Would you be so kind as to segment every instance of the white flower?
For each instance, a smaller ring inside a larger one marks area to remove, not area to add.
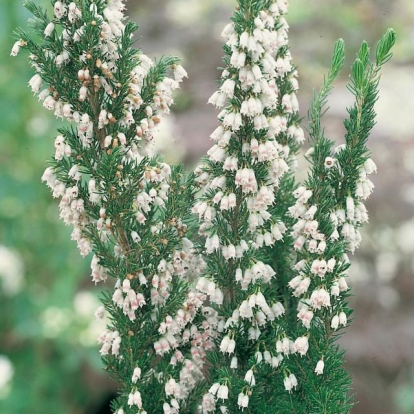
[[[281,14],[286,14],[288,10],[288,0],[277,0],[277,5]]]
[[[33,93],[35,93],[39,92],[43,82],[41,77],[39,76],[41,75],[36,74],[31,78],[29,82],[29,86],[31,87]]]
[[[245,31],[240,35],[239,45],[244,48],[247,48],[249,40],[249,33]]]
[[[55,27],[53,22],[50,22],[46,27],[44,31],[44,33],[45,37],[49,37],[52,33],[53,32]]]
[[[295,387],[293,388],[297,387],[298,383],[296,378],[294,374],[290,374],[289,377],[292,387]]]
[[[220,245],[220,241],[218,235],[216,234],[210,238],[206,239],[205,248],[206,246],[206,251],[207,253],[211,253],[215,250],[219,249]]]
[[[291,97],[291,96],[287,94],[282,97],[282,105],[287,113],[292,113],[293,111],[293,107]]]
[[[56,18],[60,20],[66,13],[66,7],[63,5],[61,1],[57,1],[54,5],[54,13],[56,17]]]
[[[324,368],[324,362],[323,360],[319,360],[315,368],[314,372],[318,375],[319,375],[323,374]]]
[[[227,352],[229,345],[230,341],[230,337],[226,335],[222,340],[220,346],[220,351],[223,353]]]
[[[281,316],[285,313],[285,309],[282,303],[278,302],[272,305],[272,310],[276,318],[280,317]]]
[[[303,356],[307,353],[309,347],[308,338],[306,337],[300,337],[295,340],[294,347],[293,347],[295,352],[299,352],[300,355]]]
[[[326,247],[326,243],[323,239],[322,241],[320,241],[317,248],[317,252],[319,253],[323,253],[325,251]],[[329,269],[328,266],[327,269]]]
[[[218,383],[214,383],[210,388],[208,392],[213,395],[216,395],[219,388],[220,388],[220,384]]]
[[[79,91],[79,101],[84,102],[87,96],[88,92],[88,88],[86,86],[82,86]]]
[[[339,323],[339,317],[340,316],[337,315],[333,316],[333,317],[331,321],[331,328],[336,331],[338,329]]]
[[[235,57],[235,63],[236,64],[232,65],[239,69],[245,66],[246,59],[246,55],[244,52],[238,53],[237,51],[237,55]]]
[[[292,108],[293,112],[298,112],[299,110],[299,103],[297,97],[295,93],[291,93],[290,95],[292,104]]]
[[[225,106],[227,99],[227,95],[221,91],[217,91],[209,98],[208,103],[213,105],[217,107],[217,108],[221,108]]]
[[[125,278],[122,283],[122,290],[124,293],[128,293],[131,288],[130,285],[130,280],[127,278]]]
[[[302,144],[305,140],[305,136],[304,131],[302,128],[298,127],[296,127],[292,135],[293,135],[295,139],[298,144]]]
[[[311,281],[309,277],[305,277],[304,279],[300,281],[300,282],[293,293],[293,294],[295,297],[299,297],[306,293],[307,292],[310,285]]]
[[[347,197],[346,200],[346,205],[347,211],[346,209],[347,214],[347,218],[350,220],[354,220],[355,216],[355,205],[354,201],[352,197]]]
[[[290,353],[291,347],[291,343],[289,339],[290,338],[284,337],[282,340],[281,345],[282,343],[282,353],[285,353],[283,354],[288,355]]]
[[[358,203],[356,209],[355,213],[355,217],[356,221],[361,222],[359,223],[364,223],[368,222],[369,218],[367,210],[364,204],[362,203]]]
[[[235,30],[234,29],[233,23],[228,23],[223,30],[221,34],[221,36],[228,39],[233,33],[234,35]]]
[[[335,165],[336,161],[337,160],[331,157],[327,157],[324,162],[325,168],[329,169],[333,167]]]
[[[265,362],[271,364],[272,356],[270,352],[266,350],[263,354],[263,359],[264,357]]]
[[[68,173],[68,177],[72,178],[77,181],[79,181],[81,178],[81,174],[79,170],[79,166],[76,164],[74,164],[71,168]]]
[[[55,99],[51,96],[50,95],[46,97],[43,103],[43,106],[48,110],[53,110],[55,107],[56,103]]]
[[[288,283],[288,286],[292,288],[292,289],[296,289],[298,287],[302,280],[302,276],[299,275],[295,277]]]
[[[256,305],[262,308],[267,308],[268,306],[268,305],[264,296],[262,292],[260,290],[256,295],[255,301]]]
[[[180,65],[176,65],[174,69],[174,75],[175,81],[179,82],[183,82],[182,81],[184,77],[188,78],[188,75],[185,69]]]
[[[56,56],[55,62],[57,66],[61,66],[63,64],[68,62],[69,60],[69,53],[65,50],[62,52],[63,53]]]
[[[234,339],[231,339],[228,346],[227,351],[230,354],[234,353],[236,343]]]
[[[228,394],[229,390],[227,385],[220,385],[217,394],[217,398],[220,399],[224,399],[222,400],[228,399]]]
[[[332,296],[336,296],[337,298],[340,294],[340,290],[338,282],[334,282],[330,290],[331,297]]]
[[[118,356],[119,354],[120,346],[121,342],[121,338],[120,336],[116,336],[114,340],[113,341],[111,350],[113,355]],[[115,332],[114,335],[114,337],[116,333],[117,334],[119,335],[118,332]]]
[[[335,229],[332,233],[330,237],[330,239],[334,240],[338,240],[339,238],[339,233],[337,229]]]
[[[304,306],[304,307],[300,309],[297,316],[299,320],[301,320],[302,323],[305,328],[310,329],[311,322],[313,318],[314,315],[312,311],[310,310],[309,310],[308,306]]]
[[[331,306],[329,293],[323,288],[313,291],[311,296],[310,301],[314,309],[320,309],[323,307],[329,307]]]
[[[243,301],[239,309],[240,313],[240,317],[245,318],[252,318],[253,316],[253,312],[251,306],[250,306],[248,301],[244,300],[246,301]]]
[[[94,316],[95,316],[96,319],[103,319],[105,313],[105,309],[104,306],[99,306],[95,312]]]
[[[339,287],[341,292],[347,291],[349,289],[345,278],[344,277],[340,277],[338,281]]]
[[[17,56],[19,54],[21,46],[22,46],[22,41],[18,40],[20,41],[15,42],[12,48],[10,56]]]
[[[105,137],[104,142],[104,147],[107,148],[111,145],[113,138],[111,135],[109,135]]]
[[[133,395],[133,404],[137,406],[138,408],[142,408],[142,402],[141,395],[139,391],[135,391]]]
[[[252,370],[250,368],[246,373],[244,379],[249,385],[254,386],[256,384],[254,375]]]
[[[313,205],[307,210],[304,216],[305,219],[310,220],[308,219],[313,220],[315,214],[317,210],[317,206]]]
[[[356,194],[359,198],[360,197],[365,200],[369,197],[373,190],[374,186],[374,184],[368,179],[361,178],[357,183]]]
[[[234,245],[232,244],[230,244],[230,245],[222,247],[222,251],[223,257],[227,260],[229,260],[233,258],[236,258],[236,249]]]
[[[364,169],[367,175],[369,175],[375,172],[377,172],[377,167],[373,160],[369,158],[369,160],[368,158],[364,164]]]
[[[134,242],[134,243],[138,243],[142,240],[141,239],[137,232],[136,231],[132,231],[131,233],[131,237]]]
[[[329,272],[333,272],[336,262],[337,261],[333,258],[332,258],[328,260],[327,265],[327,271]]]
[[[227,96],[231,98],[234,96],[234,92],[235,86],[236,85],[235,81],[231,79],[227,79],[220,88],[222,92],[224,92]]]
[[[132,383],[136,384],[135,383],[141,378],[141,369],[138,367],[136,367],[133,372],[132,379],[131,378]]]
[[[243,124],[242,117],[240,113],[239,113],[230,112],[225,114],[223,121],[223,125],[228,127],[232,129],[235,132],[237,132]]]
[[[214,397],[211,393],[207,393],[203,395],[202,404],[203,413],[210,413],[214,411],[215,411],[216,407],[215,408],[216,402],[216,401]]]
[[[291,381],[289,377],[285,377],[284,382],[284,386],[286,391],[291,392],[291,391],[293,387]]]
[[[238,396],[238,403],[239,407],[244,408],[248,407],[249,399],[248,395],[243,393],[240,393]]]

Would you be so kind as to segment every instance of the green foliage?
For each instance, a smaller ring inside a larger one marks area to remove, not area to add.
[[[309,127],[307,128],[310,136],[316,143],[323,139],[323,130],[321,124],[322,117],[325,112],[324,108],[326,105],[328,96],[333,86],[333,82],[338,78],[344,62],[345,54],[345,46],[344,41],[341,39],[336,42],[333,55],[331,67],[327,77],[326,77],[319,93],[313,92],[313,98],[308,111]]]
[[[117,280],[114,296],[110,289],[103,294],[102,301],[109,316],[107,330],[101,335],[101,353],[107,369],[120,385],[120,396],[114,404],[125,412],[137,412],[130,406],[144,404],[150,412],[159,412],[170,397],[163,388],[168,379],[178,379],[180,371],[189,361],[191,344],[183,343],[180,349],[182,355],[174,365],[168,362],[177,346],[160,350],[154,346],[167,328],[166,322],[180,314],[183,321],[174,329],[183,329],[194,320],[199,299],[188,297],[191,280],[185,280],[187,252],[192,255],[190,242],[186,243],[187,219],[194,195],[193,175],[186,176],[180,166],[172,169],[159,158],[143,156],[152,137],[149,130],[160,122],[160,116],[168,111],[172,100],[170,93],[179,83],[166,76],[176,70],[179,60],[173,57],[163,57],[155,64],[133,47],[132,36],[137,27],[134,23],[117,23],[123,30],[108,26],[102,16],[111,13],[106,2],[79,1],[71,4],[61,18],[54,19],[50,36],[43,32],[51,25],[47,12],[30,1],[25,5],[35,16],[32,26],[39,37],[35,39],[21,29],[16,33],[21,45],[31,51],[30,60],[38,74],[29,82],[46,83],[47,87],[40,94],[46,108],[55,110],[57,116],[73,122],[61,129],[55,143],[56,153],[43,177],[54,191],[54,197],[61,197],[60,210],[65,223],[74,225],[73,237],[84,256],[94,250],[91,268],[95,283],[111,276]],[[193,411],[196,398],[189,388],[187,408]],[[119,29],[120,36],[113,35],[110,41],[105,40],[104,27],[112,33]],[[138,367],[142,373],[142,378],[133,378]],[[135,397],[134,403],[129,403],[134,393],[143,397]],[[39,93],[40,86],[32,86],[34,92]],[[169,355],[168,360],[162,357],[163,352]]]
[[[43,32],[49,21],[47,13],[30,0],[25,6],[35,17],[32,26],[39,36],[36,40],[21,30],[16,32],[17,39],[24,39],[43,78],[58,99],[73,103],[73,110],[89,114],[94,124],[94,139],[88,147],[81,142],[76,128],[66,126],[58,130],[73,151],[61,160],[51,159],[50,164],[58,180],[67,187],[78,186],[81,200],[89,199],[88,181],[93,179],[100,183],[98,194],[106,200],[101,205],[87,200],[85,207],[91,220],[85,224],[82,235],[92,241],[96,255],[108,274],[122,283],[126,279],[148,299],[151,295],[151,286],[139,286],[138,277],[142,271],[151,282],[161,258],[170,258],[180,249],[188,228],[194,233],[194,223],[188,214],[194,199],[194,175],[187,176],[181,167],[173,168],[169,182],[169,197],[165,204],[147,212],[145,228],[137,223],[136,190],[158,190],[158,185],[142,180],[147,173],[165,168],[159,158],[143,157],[138,163],[125,162],[123,149],[114,143],[109,148],[104,145],[107,135],[125,134],[130,143],[135,139],[135,129],[118,122],[125,114],[125,100],[129,93],[132,69],[140,62],[141,52],[133,48],[131,36],[137,26],[129,22],[119,42],[117,70],[110,84],[117,89],[114,95],[90,88],[91,98],[83,102],[79,101],[79,89],[85,84],[76,76],[79,70],[99,68],[100,51],[97,47],[102,22],[89,11],[87,2],[80,2],[87,24],[82,42],[63,45],[59,27],[45,40]],[[293,298],[287,284],[295,276],[291,266],[299,259],[313,259],[320,256],[306,253],[293,254],[293,237],[287,233],[276,247],[263,249],[259,254],[250,248],[239,263],[225,261],[220,250],[211,255],[206,272],[225,292],[224,306],[211,305],[224,318],[229,318],[233,311],[232,305],[262,291],[269,300],[282,302],[287,313],[286,318],[271,323],[256,342],[246,339],[249,323],[241,323],[231,331],[237,341],[238,370],[228,369],[230,357],[216,350],[207,355],[211,368],[206,382],[201,381],[192,391],[179,412],[190,414],[197,412],[201,395],[214,380],[230,386],[229,413],[238,412],[237,391],[252,392],[243,379],[244,373],[252,366],[258,383],[244,412],[266,414],[280,413],[345,414],[354,404],[349,392],[351,384],[350,376],[343,369],[344,352],[335,344],[340,334],[330,328],[333,313],[345,312],[348,317],[353,313],[348,307],[346,293],[328,310],[317,311],[309,332],[296,321],[297,298]],[[41,305],[32,297],[39,295],[53,305],[71,304],[70,300],[80,284],[79,276],[85,268],[70,260],[65,264],[68,234],[61,235],[45,216],[40,228],[50,231],[50,244],[61,247],[52,259],[44,246],[37,246],[32,235],[26,230],[27,240],[17,242],[16,234],[22,232],[21,224],[13,223],[6,243],[20,245],[30,259],[33,286],[26,296],[5,301],[13,310],[23,304],[16,317],[17,323],[8,316],[0,328],[5,331],[15,324],[20,329],[18,343],[34,338],[37,343],[33,351],[34,367],[26,374],[35,377],[40,370],[43,374],[30,392],[20,374],[7,409],[23,411],[27,399],[41,411],[60,410],[59,400],[69,400],[71,393],[77,397],[68,403],[73,409],[84,404],[87,391],[80,391],[76,379],[80,376],[81,362],[94,359],[79,345],[68,353],[67,346],[78,327],[71,327],[65,335],[56,340],[42,338],[42,326],[27,326],[28,314],[41,312]],[[331,68],[319,93],[315,93],[309,112],[309,133],[315,151],[308,157],[312,165],[305,185],[314,191],[310,202],[318,206],[317,218],[321,232],[328,236],[334,231],[330,215],[339,209],[346,209],[347,197],[358,198],[357,185],[360,170],[369,157],[366,141],[375,122],[374,105],[378,97],[379,70],[392,56],[390,51],[395,42],[395,33],[389,29],[376,48],[376,64],[371,64],[368,44],[364,42],[353,65],[349,88],[356,98],[355,106],[349,109],[349,119],[345,121],[347,146],[337,153],[333,152],[334,143],[325,137],[321,122],[329,94],[344,62],[344,41],[336,42]],[[173,367],[167,359],[156,355],[153,345],[159,335],[159,327],[167,316],[178,314],[192,280],[173,279],[170,294],[162,307],[150,305],[149,300],[137,313],[137,321],[131,321],[120,307],[114,305],[111,291],[102,293],[102,300],[110,319],[109,330],[117,330],[123,339],[122,359],[110,354],[103,357],[106,368],[120,385],[120,397],[112,403],[114,411],[122,406],[125,413],[137,412],[126,404],[130,391],[137,388],[131,379],[135,367],[139,365],[145,373],[139,387],[147,413],[161,412],[166,398],[159,389],[165,378],[174,378],[183,364]],[[238,208],[215,218],[213,235],[218,234],[227,244],[242,241],[248,231],[248,215],[243,192],[234,186],[234,172],[225,177],[237,196]],[[304,357],[293,355],[286,357],[280,369],[276,370],[265,364],[257,364],[256,353],[274,349],[278,340],[286,334],[292,339],[306,334],[311,338],[308,354]],[[235,287],[233,277],[238,265],[247,268],[260,260],[272,264],[278,278],[267,286],[259,282],[246,293]],[[146,117],[145,110],[157,92],[156,86],[178,62],[177,58],[163,57],[148,73],[140,95],[144,104],[132,114],[136,123]],[[287,210],[295,201],[292,192],[298,186],[291,171],[281,179],[275,202],[270,211],[275,223],[281,221],[291,230],[295,222]],[[267,0],[257,1],[241,0],[233,18],[238,35],[254,28],[253,18],[271,3]],[[256,129],[252,123],[246,123],[238,136],[232,136],[228,151],[236,154],[242,166],[252,164],[251,155],[243,151],[243,143],[254,137],[260,142],[266,141],[266,133]],[[349,245],[341,239],[327,247],[326,255],[337,259],[338,265],[323,283],[329,287],[348,270],[348,263],[340,262]],[[58,356],[65,374],[65,388],[56,370],[41,370],[50,356]],[[67,50],[72,63],[57,71],[53,58],[46,52],[61,53]],[[110,110],[115,120],[102,130],[96,127],[101,109]],[[292,373],[299,379],[299,389],[287,394],[282,379]],[[299,147],[289,134],[279,135],[281,145],[287,146],[294,156]],[[36,187],[32,183],[14,188],[15,178],[8,177],[8,186],[3,189],[8,194]],[[106,240],[94,223],[102,217],[102,206],[109,221]],[[223,174],[221,167],[206,159],[203,171],[217,177]],[[267,182],[267,165],[255,165],[255,174],[260,186]],[[239,89],[229,105],[238,110],[248,94]],[[33,192],[23,191],[28,204],[36,202],[47,208],[47,203]],[[281,96],[292,92],[292,85],[284,79],[278,85]],[[314,369],[321,357],[326,368],[323,375],[315,376]],[[83,177],[80,182],[68,173],[77,164]],[[36,264],[35,255],[51,265],[47,272]],[[29,227],[35,218],[30,210],[25,215],[24,227]],[[280,104],[275,110],[265,112],[268,117],[284,113]],[[131,231],[139,232],[142,241],[135,247]],[[326,167],[327,158],[334,158],[337,164],[330,170]],[[230,62],[231,47],[225,46],[225,64]],[[295,112],[289,119],[290,124],[298,124],[299,116]],[[211,200],[215,193],[208,192],[201,197],[201,201]],[[114,255],[114,247],[122,247],[125,256]],[[91,55],[86,63],[79,58],[85,51]],[[28,363],[22,360],[16,367],[22,372]],[[54,395],[55,384],[62,384],[60,394]],[[181,349],[188,356],[191,348],[188,344]],[[67,273],[68,277],[52,278],[57,273]],[[77,22],[71,30],[71,37],[80,26]],[[204,319],[200,314],[195,320],[195,326]],[[105,3],[99,1],[95,4],[100,11]],[[42,289],[53,284],[49,295]],[[288,53],[287,45],[280,52],[283,57]],[[141,142],[134,142],[140,150],[146,145]],[[21,356],[18,349],[11,358],[16,359]],[[62,266],[68,266],[68,271],[62,272]],[[35,163],[37,176],[40,163]]]
[[[309,156],[312,166],[305,186],[314,192],[309,204],[319,206],[315,217],[319,223],[319,228],[328,238],[333,232],[331,214],[341,209],[347,210],[347,196],[356,200],[362,196],[356,192],[357,183],[360,178],[361,169],[369,156],[366,144],[370,132],[375,122],[374,105],[378,97],[379,71],[382,66],[373,66],[370,61],[368,45],[364,41],[352,67],[349,89],[355,96],[355,106],[348,110],[350,118],[344,122],[347,130],[345,148],[332,152],[334,142],[325,137],[321,122],[328,94],[344,60],[343,42],[339,41],[335,48],[331,69],[319,93],[315,93],[309,112],[309,132],[313,147],[312,152]],[[335,343],[340,336],[330,327],[333,316],[341,311],[349,317],[352,311],[348,308],[347,295],[336,298],[332,307],[315,313],[316,322],[310,332],[311,344],[306,357],[292,356],[293,361],[298,369],[298,378],[301,385],[297,392],[293,394],[294,407],[301,407],[297,412],[318,413],[347,413],[353,406],[353,398],[350,394],[351,377],[343,368],[344,351]],[[338,265],[349,247],[344,239],[340,238],[335,242],[331,242],[323,257],[334,257]],[[390,50],[395,40],[391,29],[380,41],[377,50],[381,50],[379,61],[386,62],[391,58]],[[329,288],[338,276],[347,270],[349,263],[343,261],[341,266],[336,266],[333,273],[325,275],[324,285]],[[316,376],[313,372],[320,358],[325,362],[324,374]],[[326,162],[330,158],[335,165],[328,168]],[[303,334],[303,327],[300,327],[295,336]],[[300,254],[299,259],[307,258],[305,254]],[[362,226],[362,221],[356,225]]]

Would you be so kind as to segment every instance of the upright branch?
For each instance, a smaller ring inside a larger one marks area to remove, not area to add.
[[[286,227],[280,216],[271,213],[280,183],[294,166],[294,156],[305,135],[299,126],[296,69],[292,66],[288,42],[288,25],[284,17],[287,12],[287,1],[263,1],[239,0],[231,22],[224,30],[222,36],[227,40],[224,47],[226,67],[222,74],[219,90],[208,101],[222,110],[218,116],[221,125],[210,136],[216,143],[208,152],[208,156],[197,170],[197,183],[204,189],[194,209],[200,220],[200,234],[205,237],[206,269],[197,286],[200,291],[207,294],[215,312],[212,321],[217,329],[216,348],[207,355],[212,366],[209,379],[210,387],[203,399],[202,412],[235,412],[241,410],[252,413],[265,403],[262,390],[270,375],[277,377],[277,383],[282,390],[294,387],[296,383],[294,373],[283,368],[283,355],[290,352],[290,341],[280,320],[285,310],[278,291],[273,268],[263,261],[266,249],[282,242]]]
[[[203,296],[190,287],[202,267],[194,252],[191,242],[186,238],[188,213],[193,199],[193,177],[185,178],[181,168],[172,168],[158,158],[147,156],[154,130],[173,103],[172,93],[187,74],[176,58],[164,57],[156,63],[132,46],[136,24],[125,22],[123,1],[119,0],[56,1],[53,6],[53,18],[31,1],[25,4],[34,16],[32,25],[39,37],[32,37],[22,30],[17,31],[18,40],[11,51],[15,56],[22,47],[30,50],[30,62],[37,72],[28,83],[45,108],[54,112],[55,116],[68,121],[55,139],[55,154],[42,178],[60,200],[60,215],[66,225],[73,225],[72,239],[76,241],[82,256],[92,254],[92,278],[95,283],[106,281],[109,276],[115,279],[115,289],[103,293],[103,306],[96,311],[97,318],[109,315],[109,325],[99,338],[101,353],[107,369],[119,383],[120,397],[112,404],[117,413],[176,413],[181,408],[194,414],[197,404],[191,394],[202,375],[203,360],[209,339],[196,323],[198,309],[202,306]]]
[[[354,107],[348,110],[350,118],[344,122],[347,130],[346,144],[333,150],[334,142],[325,137],[321,122],[328,95],[333,82],[338,75],[344,58],[343,41],[338,41],[336,45],[331,70],[318,94],[315,93],[309,112],[309,134],[313,146],[307,155],[312,165],[307,181],[293,193],[297,201],[290,209],[290,213],[296,220],[293,230],[294,248],[297,252],[296,275],[288,284],[298,300],[296,334],[298,343],[302,350],[301,354],[292,356],[290,363],[299,368],[299,391],[293,396],[296,412],[347,413],[353,405],[350,389],[351,378],[343,369],[343,352],[336,343],[342,329],[347,326],[352,311],[348,305],[349,290],[347,281],[350,264],[347,251],[353,252],[362,240],[358,228],[368,221],[367,210],[362,202],[370,195],[373,187],[367,176],[377,169],[370,158],[366,143],[370,132],[375,123],[374,105],[378,96],[379,72],[382,65],[391,57],[390,50],[394,42],[394,33],[391,29],[378,43],[376,64],[371,64],[369,60],[369,48],[364,41],[352,69],[349,88],[356,100]]]

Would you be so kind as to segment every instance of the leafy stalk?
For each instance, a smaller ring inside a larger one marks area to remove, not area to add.
[[[191,286],[200,264],[186,235],[190,209],[194,196],[194,176],[185,176],[182,167],[171,167],[158,157],[148,156],[154,129],[173,102],[172,93],[186,74],[175,57],[164,57],[155,64],[140,51],[132,48],[135,24],[124,21],[122,2],[109,0],[54,3],[54,16],[51,20],[44,10],[31,1],[25,4],[34,16],[32,26],[39,37],[35,38],[21,30],[16,31],[18,39],[12,54],[23,47],[30,51],[30,60],[37,74],[28,82],[45,107],[71,124],[60,129],[55,142],[56,153],[43,177],[60,203],[61,217],[67,225],[73,225],[72,239],[76,240],[82,256],[94,253],[91,266],[93,282],[98,283],[112,277],[117,282],[102,294],[102,306],[95,312],[98,318],[108,315],[107,328],[99,338],[104,364],[119,385],[119,398],[112,404],[117,413],[158,412],[182,407],[182,411],[195,412],[197,395],[196,383],[202,376],[204,349],[208,340],[199,329],[200,316],[196,312],[202,305],[202,298]],[[192,341],[186,334],[191,329]]]

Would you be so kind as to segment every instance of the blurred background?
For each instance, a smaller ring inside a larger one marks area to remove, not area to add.
[[[53,413],[58,414],[105,413],[104,405],[116,388],[102,370],[95,336],[104,328],[92,319],[98,303],[99,290],[90,283],[88,260],[82,260],[70,238],[70,231],[58,219],[58,206],[40,180],[46,162],[53,153],[53,142],[58,122],[35,101],[26,85],[32,74],[25,56],[10,58],[13,28],[26,25],[28,15],[18,0],[1,0],[0,5],[0,403],[0,413]],[[383,73],[380,102],[377,107],[379,117],[370,144],[379,172],[374,178],[377,189],[368,204],[371,220],[365,231],[362,247],[353,258],[352,283],[355,296],[352,300],[356,319],[342,340],[347,352],[347,365],[354,377],[354,389],[359,403],[353,410],[353,414],[414,414],[414,406],[414,67],[414,2],[406,0],[326,0],[291,0],[289,21],[292,54],[300,73],[302,113],[305,117],[312,88],[320,86],[323,73],[327,71],[334,42],[339,37],[345,38],[348,68],[363,38],[372,45],[388,27],[394,27],[398,37],[394,58]],[[235,0],[129,0],[128,14],[140,24],[137,44],[151,57],[167,54],[179,55],[190,76],[177,98],[174,114],[164,124],[158,144],[170,162],[184,161],[191,169],[211,145],[209,135],[217,125],[216,111],[205,104],[215,89],[222,57],[220,33],[234,7]],[[345,69],[330,102],[330,110],[325,119],[327,134],[342,144],[344,130],[341,123],[352,100],[345,86],[348,73]]]

